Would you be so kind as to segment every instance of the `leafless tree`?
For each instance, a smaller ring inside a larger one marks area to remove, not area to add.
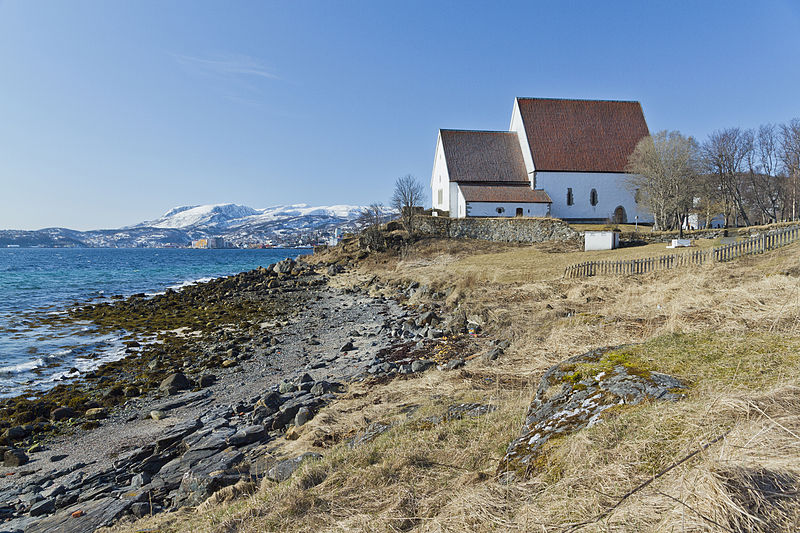
[[[373,203],[368,206],[362,208],[356,220],[356,222],[360,228],[364,229],[380,225],[387,220],[387,210],[382,203]]]
[[[784,217],[796,220],[800,214],[800,119],[796,118],[781,127],[780,157],[786,176],[783,199]]]
[[[778,212],[783,191],[784,179],[778,175],[780,166],[780,140],[775,125],[761,125],[753,135],[753,149],[748,151],[746,155],[748,170],[748,196],[754,212],[765,223],[778,221]]]
[[[716,176],[719,182],[720,189],[723,194],[723,202],[725,209],[725,226],[730,225],[730,215],[735,212],[736,218],[740,218],[745,225],[750,225],[747,209],[744,197],[746,188],[746,168],[748,155],[753,149],[754,142],[752,131],[737,128],[730,128],[713,132],[702,146],[701,152],[703,164],[707,172]]]
[[[655,229],[664,229],[677,227],[682,231],[683,225],[693,205],[698,173],[698,145],[692,137],[687,137],[676,131],[669,132],[665,130],[641,140],[629,158],[627,168],[628,175],[627,182],[630,189],[637,191],[646,201],[655,221]]]
[[[409,174],[399,178],[395,181],[395,188],[391,200],[391,204],[399,213],[403,224],[405,228],[410,234],[415,230],[416,206],[421,206],[424,199],[424,186],[413,176]]]
[[[704,222],[704,227],[710,228],[714,217],[725,212],[725,195],[720,186],[717,176],[712,174],[702,173],[697,177],[694,207],[694,211]]]

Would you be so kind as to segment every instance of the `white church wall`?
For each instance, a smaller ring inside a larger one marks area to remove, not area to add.
[[[509,131],[516,132],[519,141],[528,177],[532,182],[532,174],[534,170],[534,165],[524,126],[518,104],[518,100],[515,98],[514,103]],[[532,183],[532,188],[542,188],[541,186]]]
[[[452,187],[450,182],[448,169],[441,139],[441,135],[438,135],[437,144],[433,169],[431,180],[431,189],[432,207],[435,209],[446,210],[450,210],[450,195]]]
[[[457,182],[451,182],[449,185],[449,201],[448,208],[450,215],[453,219],[458,217],[460,201],[463,202],[463,197],[460,192]]]
[[[497,202],[466,202],[466,214],[471,217],[515,217],[518,208],[522,208],[522,215],[528,217],[544,217],[548,215],[548,204],[544,203]]]
[[[619,173],[546,172],[537,172],[536,178],[537,188],[545,189],[552,201],[551,216],[563,219],[592,219],[601,220],[612,219],[616,208],[621,205],[625,210],[627,223],[634,223],[638,214],[639,223],[653,223],[652,216],[639,207],[634,199],[634,195],[625,185],[625,174]],[[591,202],[591,192],[594,188],[597,195],[597,204],[593,206]],[[568,188],[572,190],[572,206],[567,203]]]

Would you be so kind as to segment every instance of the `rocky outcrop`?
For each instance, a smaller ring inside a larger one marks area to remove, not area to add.
[[[265,473],[250,468],[249,457],[266,444],[283,434],[302,410],[306,422],[342,388],[340,384],[314,380],[305,374],[298,380],[310,390],[295,390],[281,395],[277,386],[243,403],[210,407],[200,418],[188,418],[166,428],[150,443],[119,455],[111,465],[87,475],[84,469],[87,465],[79,463],[69,468],[37,476],[31,471],[16,484],[0,490],[0,518],[11,519],[2,526],[12,531],[28,530],[36,519],[58,531],[92,531],[97,527],[109,524],[126,513],[138,516],[182,507],[199,505],[219,490],[243,481],[259,480]],[[206,390],[175,396],[156,406],[165,413],[202,401],[214,400]],[[4,450],[5,467],[23,466],[29,458],[19,449],[9,448]],[[306,456],[276,465],[275,479],[286,479]],[[309,391],[314,388],[329,391],[316,396]],[[146,409],[138,418],[147,419],[151,409]]]
[[[603,348],[570,358],[549,369],[543,376],[527,414],[520,437],[511,442],[497,472],[508,480],[529,475],[546,461],[546,445],[554,439],[601,422],[603,416],[609,409],[635,405],[647,400],[662,400],[675,401],[682,398],[684,386],[679,380],[671,376],[650,370],[623,349],[615,348]]]

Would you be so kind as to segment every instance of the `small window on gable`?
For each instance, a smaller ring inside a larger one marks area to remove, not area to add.
[[[592,206],[596,206],[598,202],[598,197],[596,189],[592,189],[590,193],[590,202]]]
[[[438,202],[437,202],[440,206],[443,202],[443,190],[441,189],[438,190],[438,196],[437,194]]]
[[[567,197],[566,202],[568,206],[574,205],[574,201],[572,188],[568,188],[567,191]]]

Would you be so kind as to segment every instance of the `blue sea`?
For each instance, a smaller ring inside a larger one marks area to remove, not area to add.
[[[101,364],[125,356],[119,335],[99,335],[90,323],[57,328],[40,324],[41,317],[63,313],[77,304],[105,301],[115,295],[128,296],[135,293],[155,294],[170,288],[177,289],[183,286],[268,265],[286,258],[310,253],[309,249],[246,249],[204,250],[186,249],[0,248],[0,398],[47,389]]]

